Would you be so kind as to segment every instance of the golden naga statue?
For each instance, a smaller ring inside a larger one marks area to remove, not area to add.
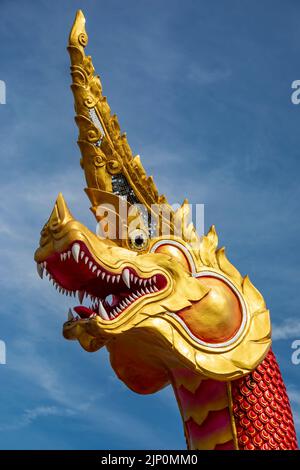
[[[119,378],[132,390],[141,394],[153,393],[170,384],[174,390],[182,417],[188,449],[297,449],[297,442],[288,396],[271,345],[270,317],[263,298],[247,276],[243,277],[227,259],[224,248],[217,248],[218,238],[214,226],[203,238],[198,236],[193,225],[187,222],[188,206],[187,201],[174,212],[164,196],[159,195],[152,178],[147,176],[138,156],[133,156],[125,134],[121,133],[117,117],[111,114],[99,77],[95,75],[91,57],[84,55],[88,40],[83,13],[79,10],[70,34],[68,50],[71,58],[72,85],[82,158],[80,162],[86,178],[88,196],[98,224],[97,235],[73,218],[62,195],[58,196],[53,210],[41,233],[40,245],[35,254],[39,276],[47,275],[61,293],[79,298],[81,306],[75,307],[76,318],[70,308],[67,322],[62,326],[65,339],[77,340],[86,351],[93,352],[104,346],[109,350],[112,367]]]

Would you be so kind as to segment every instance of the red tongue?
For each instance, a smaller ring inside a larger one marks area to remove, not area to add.
[[[90,317],[90,316],[93,312],[92,310],[86,307],[82,306],[76,306],[78,307],[74,307],[74,311],[82,318],[86,318]]]

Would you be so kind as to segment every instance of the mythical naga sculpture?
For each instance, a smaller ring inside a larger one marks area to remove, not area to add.
[[[65,339],[77,340],[86,351],[93,352],[104,346],[109,350],[112,367],[119,378],[133,391],[143,394],[153,393],[170,384],[174,390],[182,417],[188,449],[297,449],[297,443],[289,400],[271,345],[271,331],[269,314],[262,296],[250,281],[248,276],[243,277],[227,259],[224,248],[217,249],[218,239],[214,226],[200,239],[192,224],[186,222],[187,203],[174,212],[164,197],[159,195],[152,178],[147,176],[138,156],[133,157],[125,135],[121,133],[117,117],[112,115],[90,57],[84,54],[88,39],[85,29],[85,18],[80,10],[71,31],[68,48],[71,59],[72,88],[75,100],[76,121],[79,129],[79,146],[82,154],[81,163],[87,182],[86,192],[98,223],[99,233],[94,233],[72,217],[61,193],[56,202],[52,213],[41,233],[40,245],[35,254],[39,275],[46,274],[60,292],[70,296],[77,294],[81,305],[74,308],[76,318],[70,308],[68,319],[62,327]],[[162,206],[169,209],[169,218],[158,209]],[[135,207],[138,202],[144,210]]]

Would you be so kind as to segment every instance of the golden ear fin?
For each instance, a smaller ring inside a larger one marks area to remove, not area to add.
[[[76,120],[79,130],[79,136],[78,143],[82,154],[81,165],[85,173],[87,184],[87,192],[92,204],[92,210],[95,215],[97,206],[104,203],[107,193],[113,193],[117,196],[126,196],[129,204],[143,204],[150,214],[152,204],[166,203],[165,197],[159,195],[152,178],[147,176],[138,156],[134,157],[127,141],[126,134],[121,133],[117,116],[112,114],[106,98],[102,93],[102,87],[100,79],[95,73],[91,57],[85,54],[85,48],[88,42],[88,38],[85,28],[85,18],[81,10],[78,10],[70,35],[68,49],[71,60],[72,90],[74,95],[75,104]]]

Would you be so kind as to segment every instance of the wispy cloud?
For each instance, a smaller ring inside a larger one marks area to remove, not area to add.
[[[274,323],[272,327],[272,336],[273,340],[283,340],[295,338],[300,338],[300,320],[293,318],[288,318],[283,322],[279,324],[275,323]]]

